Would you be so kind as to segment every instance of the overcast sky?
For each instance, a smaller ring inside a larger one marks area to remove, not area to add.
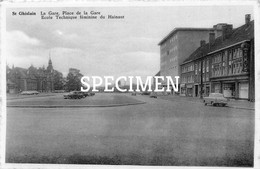
[[[10,66],[28,68],[31,64],[36,67],[47,66],[49,55],[50,52],[54,69],[58,70],[66,76],[69,68],[75,68],[80,69],[81,73],[88,76],[96,75],[101,76],[108,75],[117,76],[122,75],[126,76],[130,75],[134,76],[138,75],[147,76],[156,74],[159,70],[159,64],[160,58],[158,42],[176,27],[204,27],[209,28],[218,23],[227,23],[232,24],[235,28],[245,23],[244,14],[250,14],[253,20],[253,8],[248,6],[235,6],[231,7],[113,7],[105,8],[98,7],[92,8],[88,7],[82,8],[27,8],[11,9],[7,10],[7,64]],[[124,15],[124,19],[118,20],[54,20],[44,20],[40,19],[40,11],[64,11],[62,10],[75,11],[97,11],[104,15]],[[35,16],[11,16],[12,11],[34,11],[38,14]]]

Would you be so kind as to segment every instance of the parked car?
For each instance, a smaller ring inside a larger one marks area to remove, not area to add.
[[[69,93],[64,95],[64,99],[80,99],[84,97],[84,96],[81,91],[73,91],[69,92]]]
[[[64,90],[54,90],[54,93],[64,93],[66,91]]]
[[[146,91],[144,91],[140,94],[143,95],[150,95],[150,92]]]
[[[205,105],[210,104],[214,106],[223,106],[223,107],[227,105],[228,101],[228,99],[224,97],[225,96],[221,93],[210,93],[208,97],[204,97],[203,100],[203,101]]]
[[[84,92],[80,91],[80,92],[83,96],[84,97],[90,96],[90,93],[86,92]]]
[[[136,92],[132,92],[131,95],[136,96]]]
[[[23,91],[22,90],[21,95],[38,95],[40,93],[37,91],[31,90],[33,91]]]
[[[93,92],[89,92],[89,94],[88,92],[89,96],[94,96],[96,94]]]
[[[155,93],[151,93],[150,96],[150,98],[157,98],[157,95]]]

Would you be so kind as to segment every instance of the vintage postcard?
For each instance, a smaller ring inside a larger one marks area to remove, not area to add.
[[[259,1],[223,1],[219,2],[193,1],[147,2],[125,1],[121,2],[77,3],[72,4],[59,2],[53,3],[20,3],[2,2],[1,7],[1,155],[1,167],[6,168],[78,168],[109,167],[113,168],[152,167],[227,167],[244,167],[255,168],[259,167],[259,154],[257,150],[259,142],[257,126],[259,117],[257,109],[257,88],[259,81]]]

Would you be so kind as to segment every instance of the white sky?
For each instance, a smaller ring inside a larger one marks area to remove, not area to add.
[[[176,27],[205,27],[209,28],[218,23],[226,23],[233,24],[234,28],[244,24],[244,18],[245,14],[251,14],[251,18],[254,19],[253,12],[253,8],[249,6],[211,7],[203,7],[102,7],[98,7],[92,8],[88,7],[82,8],[27,8],[11,9],[7,10],[7,22],[6,26],[7,32],[7,64],[11,66],[28,68],[32,64],[37,67],[47,66],[50,50],[54,69],[58,70],[66,76],[69,68],[75,68],[79,69],[83,75],[90,76],[94,75],[101,76],[109,75],[117,77],[121,75],[142,76],[152,76],[159,71],[160,58],[158,42],[167,35],[170,31]],[[98,11],[105,15],[124,15],[125,20],[40,20],[40,11],[63,11],[61,10],[75,11]],[[35,11],[38,16],[11,16],[12,11]]]

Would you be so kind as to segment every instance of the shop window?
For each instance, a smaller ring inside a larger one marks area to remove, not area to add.
[[[185,94],[185,87],[181,87],[181,94]]]
[[[224,97],[234,97],[235,95],[235,84],[233,83],[226,83],[228,84],[223,84],[223,91]]]
[[[246,82],[243,82],[239,83],[239,98],[248,99],[248,98],[249,94],[248,96],[249,92],[249,84]]]
[[[220,84],[215,84],[214,87],[214,92],[217,93],[221,93],[220,88]]]

